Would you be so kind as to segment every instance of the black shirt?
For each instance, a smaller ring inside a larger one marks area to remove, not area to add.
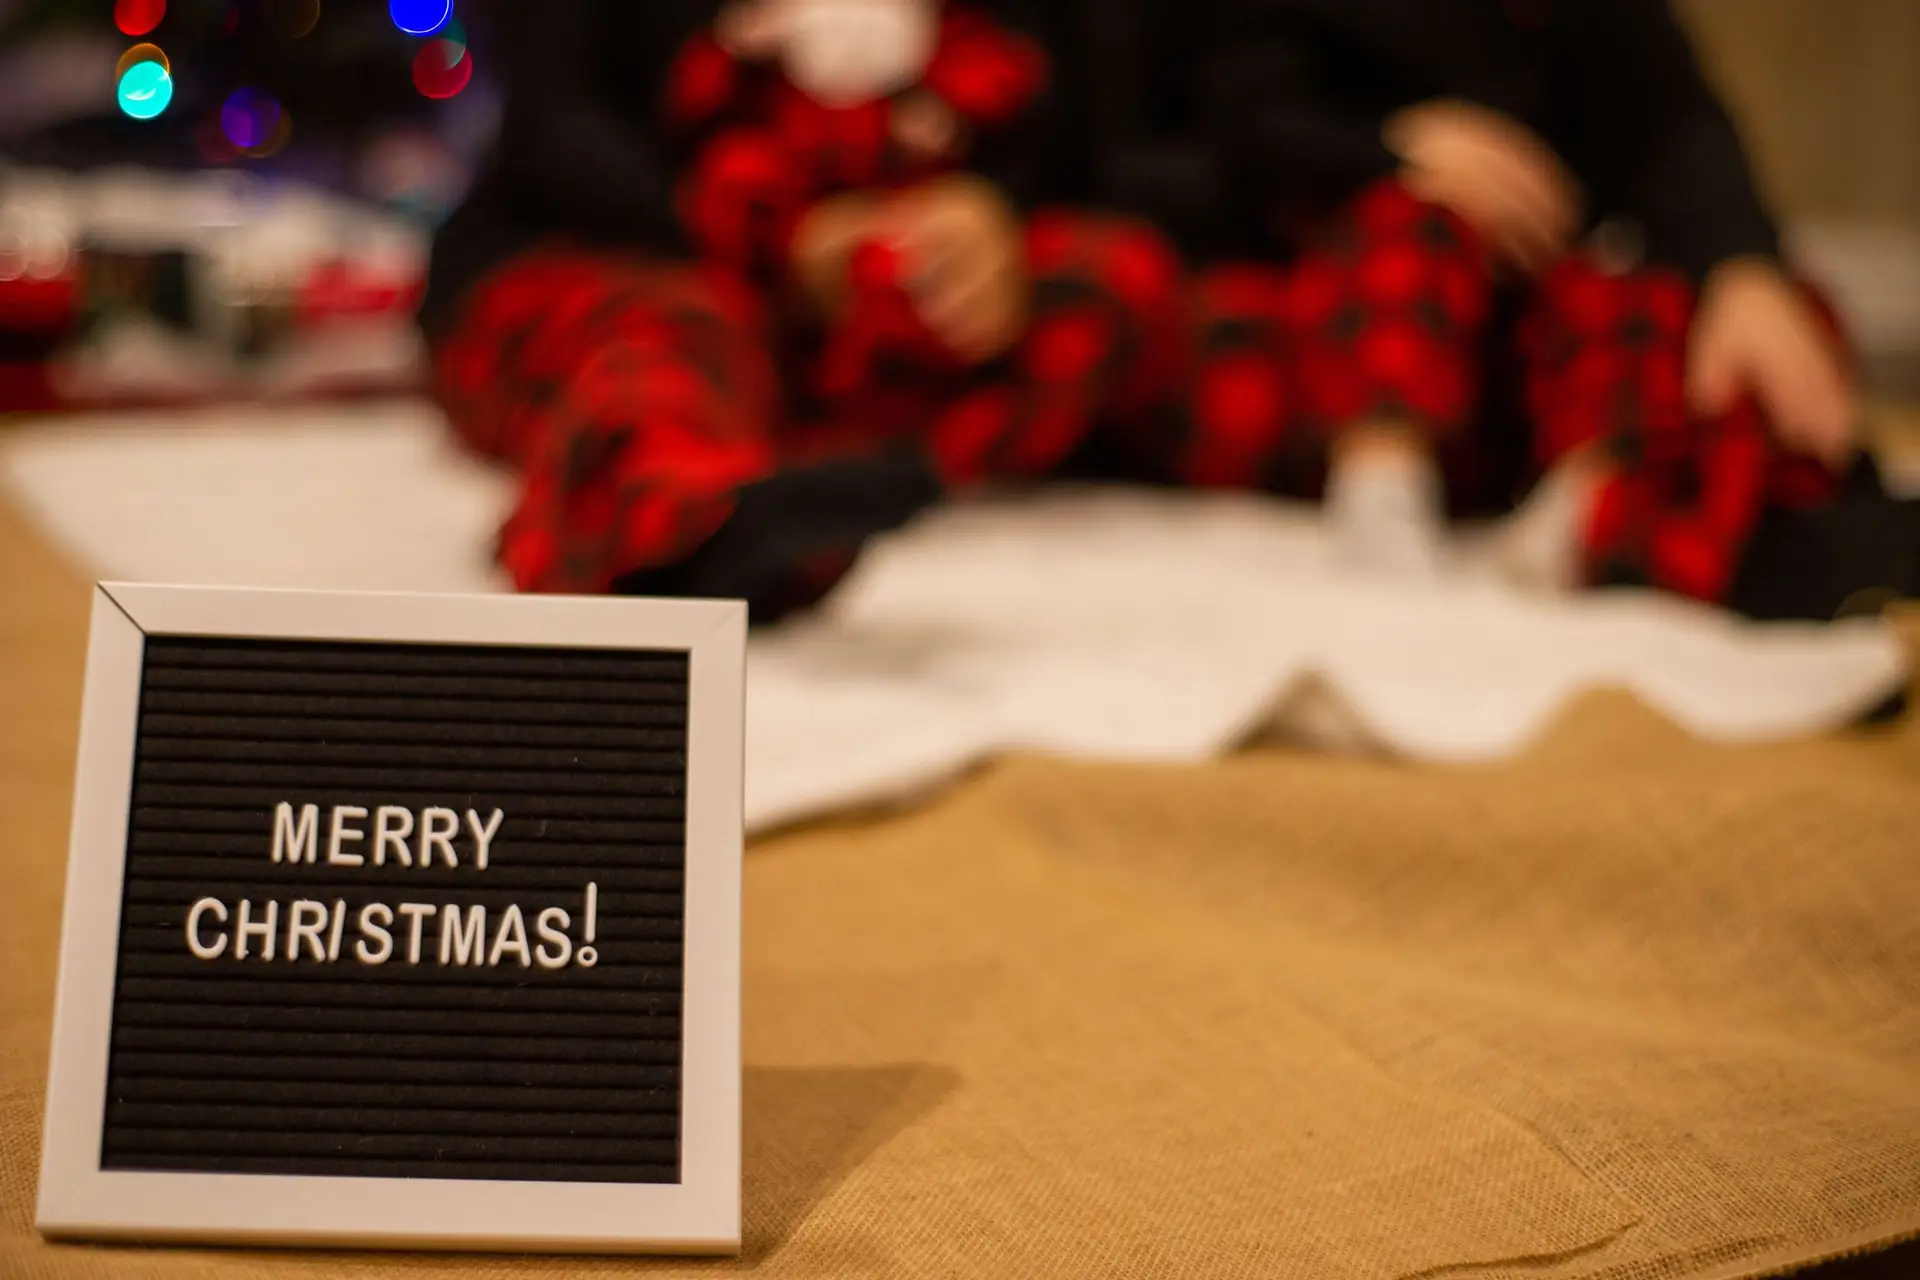
[[[1463,99],[1507,113],[1539,133],[1561,156],[1586,189],[1589,223],[1623,219],[1639,224],[1651,258],[1699,276],[1730,256],[1778,254],[1779,240],[1738,137],[1667,0],[1061,0],[1065,34],[1100,105],[1077,119],[1085,136],[1074,145],[1102,156],[1089,168],[1089,193],[1155,216],[1177,228],[1190,251],[1206,258],[1271,248],[1271,215],[1280,207],[1325,209],[1398,166],[1380,137],[1384,121],[1402,107],[1437,98]]]

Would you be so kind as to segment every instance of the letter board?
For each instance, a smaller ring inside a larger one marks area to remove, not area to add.
[[[40,1227],[53,1236],[583,1250],[727,1251],[738,1247],[738,932],[743,610],[719,603],[201,590],[109,585],[98,589],[90,650],[42,1180]]]

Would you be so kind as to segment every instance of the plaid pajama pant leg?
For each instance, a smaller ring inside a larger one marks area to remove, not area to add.
[[[692,266],[657,264],[585,252],[533,251],[503,266],[477,288],[457,326],[434,351],[437,392],[459,435],[479,453],[515,465],[524,477],[518,504],[501,532],[498,556],[521,591],[604,593],[624,574],[681,561],[728,520],[735,491],[770,474],[776,462],[771,428],[778,410],[777,384],[763,338],[758,301],[736,278]]]
[[[1478,405],[1483,332],[1491,308],[1493,277],[1488,256],[1477,235],[1454,212],[1418,199],[1393,179],[1367,189],[1325,229],[1312,237],[1292,270],[1283,302],[1283,319],[1293,350],[1298,382],[1298,413],[1306,426],[1328,437],[1361,422],[1392,420],[1421,431],[1439,444],[1469,428]]]
[[[1443,450],[1457,443],[1477,407],[1483,335],[1491,306],[1493,280],[1484,250],[1470,228],[1449,210],[1427,204],[1392,180],[1376,184],[1303,239],[1299,256],[1289,264],[1233,264],[1201,274],[1191,289],[1188,305],[1190,363],[1182,407],[1147,444],[1150,465],[1186,482],[1219,486],[1251,486],[1304,495],[1316,494],[1324,477],[1326,447],[1341,431],[1364,422],[1390,420],[1420,430]]]
[[[1611,275],[1584,257],[1570,257],[1542,278],[1521,329],[1526,403],[1534,429],[1538,464],[1547,469],[1580,450],[1601,449],[1611,468],[1584,535],[1583,560],[1588,580],[1596,585],[1649,585],[1708,602],[1725,602],[1755,529],[1770,504],[1809,508],[1832,500],[1836,481],[1818,461],[1783,451],[1759,405],[1750,397],[1716,418],[1700,418],[1687,407],[1685,360],[1696,305],[1692,287],[1678,272],[1651,269]],[[1815,299],[1837,343],[1840,329],[1832,311]]]
[[[906,483],[929,468],[946,487],[1045,474],[1065,460],[1103,417],[1141,409],[1162,393],[1173,337],[1177,270],[1172,252],[1153,229],[1120,219],[1051,212],[1033,218],[1026,239],[1034,302],[1028,333],[1010,358],[957,376],[893,366],[813,427],[784,423],[779,375],[757,297],[732,274],[680,265],[650,264],[591,254],[537,251],[510,263],[477,289],[461,322],[434,351],[438,393],[461,437],[479,452],[516,465],[524,476],[520,500],[501,533],[499,556],[522,591],[601,593],[642,572],[685,562],[729,522],[739,493],[799,468],[912,451],[926,461],[845,472]]]

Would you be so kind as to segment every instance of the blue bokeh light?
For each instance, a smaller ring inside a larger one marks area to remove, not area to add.
[[[389,10],[392,21],[404,33],[419,36],[431,35],[441,30],[453,16],[453,0],[389,0]]]

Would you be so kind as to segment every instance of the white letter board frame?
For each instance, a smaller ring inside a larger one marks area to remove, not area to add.
[[[740,1235],[740,934],[745,607],[733,602],[222,589],[104,583],[95,591],[77,769],[37,1220],[48,1238],[372,1248],[599,1253],[737,1253]],[[686,853],[683,946],[680,1178],[678,1184],[500,1181],[102,1170],[102,1144],[144,647],[148,635],[596,650],[658,649],[688,654]]]

